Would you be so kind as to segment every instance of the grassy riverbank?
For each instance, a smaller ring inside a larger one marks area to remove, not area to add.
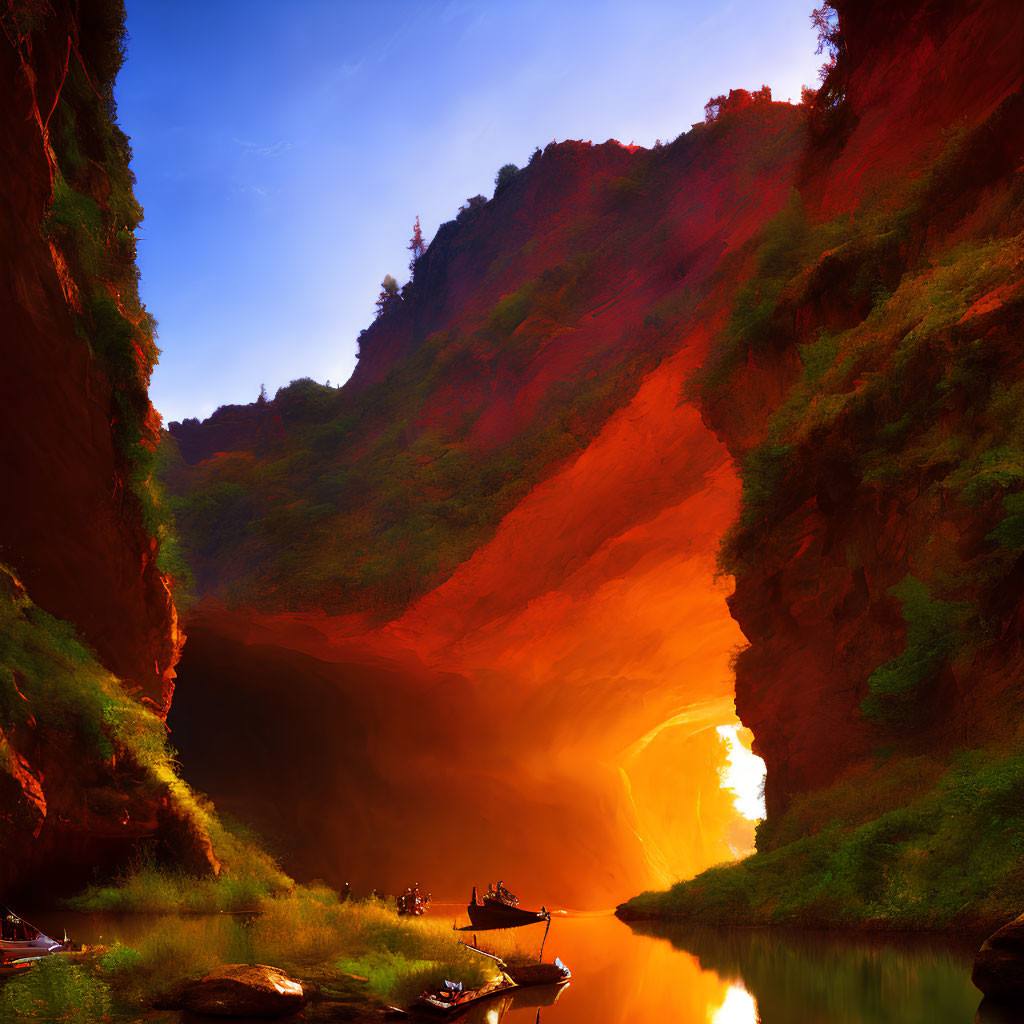
[[[400,917],[393,907],[375,899],[343,901],[327,887],[312,886],[258,901],[258,913],[251,915],[200,914],[159,916],[150,932],[131,946],[119,944],[42,962],[25,975],[11,979],[0,992],[0,1019],[90,1019],[138,1012],[143,1008],[173,1003],[175,991],[228,963],[261,963],[280,967],[302,982],[324,1013],[359,1012],[359,1019],[371,1019],[387,1005],[406,1005],[425,988],[439,985],[447,978],[475,986],[495,973],[491,963],[459,945],[448,921]]]
[[[900,759],[859,770],[831,788],[801,797],[780,818],[758,826],[758,852],[740,862],[716,866],[663,892],[644,892],[622,905],[617,913],[625,919],[679,917],[712,924],[757,924],[888,929],[990,931],[1024,909],[1024,751],[1018,748],[999,751],[962,751],[946,763],[923,757]]]

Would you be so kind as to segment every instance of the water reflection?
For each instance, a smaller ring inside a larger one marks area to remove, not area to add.
[[[628,1024],[669,1021],[680,1024],[971,1024],[977,1018],[977,1024],[1020,1024],[1020,1010],[1007,1018],[999,1008],[986,1004],[978,1014],[980,995],[969,982],[974,946],[927,938],[854,936],[763,930],[723,930],[690,926],[641,924],[630,928],[610,916],[567,917],[554,921],[548,941],[550,952],[559,955],[573,970],[571,990],[555,991],[559,998],[540,1012],[524,1005],[531,992],[520,992],[495,1009],[502,1024]]]
[[[647,924],[633,926],[636,934],[662,940],[695,957],[701,968],[741,984],[750,1001],[736,1021],[787,1024],[795,1020],[812,1024],[965,1024],[973,1020],[981,997],[969,980],[973,946],[926,938],[853,936],[777,930],[723,930],[690,926]]]
[[[541,986],[526,988],[505,994],[475,1007],[468,1013],[458,1018],[460,1024],[495,1024],[506,1019],[506,1015],[513,1011],[522,1011],[515,1014],[518,1019],[526,1019],[541,1020],[541,1008],[554,1006],[570,986],[568,984],[563,986]]]
[[[1018,1002],[1008,1002],[986,997],[978,1008],[975,1024],[1019,1024],[1024,1018],[1024,1005]]]
[[[711,1020],[711,1024],[758,1024],[759,1020],[756,1001],[742,986],[733,985],[728,990],[724,1001],[720,1007],[714,1011]]]

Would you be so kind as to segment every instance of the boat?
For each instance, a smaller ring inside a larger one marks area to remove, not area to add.
[[[571,977],[571,972],[557,956],[553,963],[542,963],[511,965],[505,965],[505,971],[519,987],[546,985],[563,985],[568,983]]]
[[[482,902],[478,902],[476,887],[474,885],[472,898],[467,907],[472,929],[483,931],[499,929],[514,928],[541,922],[550,921],[550,912],[543,908],[539,911],[527,910],[520,907],[518,899],[499,882],[497,890],[491,890],[483,898]]]
[[[560,986],[568,983],[571,978],[571,971],[557,956],[553,963],[531,963],[509,964],[504,959],[477,946],[464,942],[460,942],[464,947],[495,961],[499,968],[521,988],[536,986]]]
[[[407,888],[404,893],[399,896],[396,901],[397,913],[404,916],[422,916],[429,907],[432,894],[428,893],[424,898],[417,885]]]
[[[0,904],[0,977],[18,973],[30,968],[36,960],[55,953],[64,952],[72,947],[66,936],[63,941],[54,939],[33,926],[4,906]]]
[[[425,991],[412,1006],[411,1010],[416,1013],[445,1018],[452,1018],[460,1015],[476,1004],[508,992],[518,986],[503,972],[497,979],[479,989],[465,989],[461,982],[446,981],[441,989],[436,991]]]

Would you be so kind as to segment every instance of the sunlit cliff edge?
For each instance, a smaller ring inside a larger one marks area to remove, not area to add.
[[[0,299],[5,396],[0,408],[4,500],[0,503],[0,886],[8,899],[48,900],[149,851],[196,873],[217,871],[221,865],[210,843],[211,817],[176,773],[163,722],[171,699],[182,637],[166,571],[175,557],[153,472],[161,425],[146,393],[156,354],[152,321],[138,299],[134,232],[142,213],[133,196],[128,141],[118,127],[111,88],[123,56],[123,7],[117,3],[12,2],[0,6],[0,65],[4,87],[0,134],[4,165],[0,205]]]
[[[567,902],[600,899],[695,872],[749,843],[716,776],[724,755],[711,727],[732,721],[730,654],[747,643],[735,664],[735,706],[767,765],[768,822],[758,831],[762,854],[833,825],[845,835],[884,812],[949,791],[967,747],[1003,768],[980,826],[999,820],[1001,832],[974,884],[997,893],[979,910],[973,888],[922,923],[969,914],[996,919],[1024,895],[1010,864],[1021,838],[1015,747],[1020,698],[1021,402],[1021,60],[1024,13],[1012,2],[841,3],[841,53],[817,101],[802,109],[735,92],[708,123],[653,151],[576,142],[548,146],[486,201],[473,201],[436,235],[409,283],[362,336],[357,373],[340,391],[299,380],[265,403],[221,409],[206,422],[175,424],[167,479],[201,600],[194,621],[197,677],[223,681],[223,645],[283,664],[263,674],[270,708],[284,679],[322,674],[322,696],[288,693],[298,703],[341,701],[334,738],[352,757],[305,752],[323,793],[341,801],[335,821],[303,820],[353,872],[408,870],[370,836],[407,836],[442,882],[511,864],[536,892],[551,882]],[[869,852],[886,867],[929,845],[929,824],[891,828]],[[420,809],[456,808],[457,855],[432,848]],[[206,785],[246,799],[228,765],[196,765]],[[275,795],[253,814],[287,827]],[[872,793],[863,807],[827,793]],[[862,917],[887,913],[868,893]]]

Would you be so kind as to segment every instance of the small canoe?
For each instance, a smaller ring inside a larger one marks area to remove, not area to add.
[[[506,974],[502,974],[497,980],[479,989],[463,990],[460,986],[437,992],[424,992],[410,1009],[415,1013],[444,1018],[453,1018],[458,1016],[480,1002],[491,999],[516,988],[515,984]]]
[[[505,967],[506,972],[518,986],[523,987],[545,985],[562,985],[568,983],[571,977],[571,972],[557,957],[554,963],[546,963],[511,965]]]

